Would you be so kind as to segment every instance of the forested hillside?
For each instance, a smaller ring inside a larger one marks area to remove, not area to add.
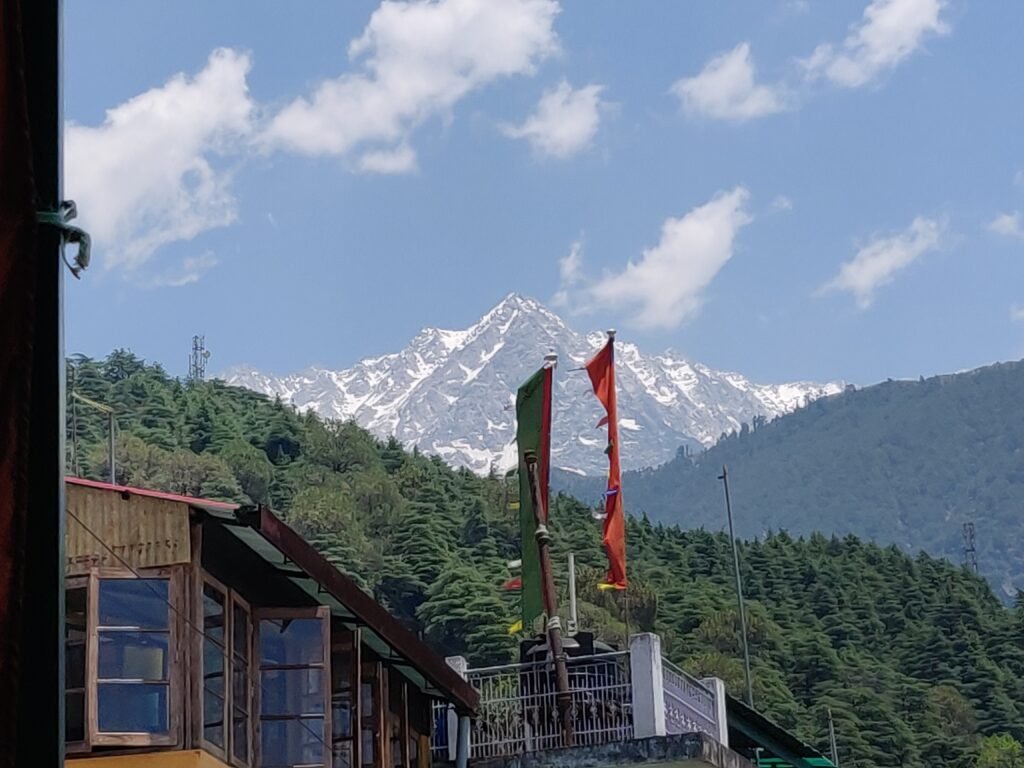
[[[123,351],[102,360],[72,359],[67,388],[114,407],[118,416],[118,482],[242,502],[268,502],[342,568],[442,652],[466,654],[476,664],[512,659],[515,640],[505,632],[516,614],[515,596],[501,591],[508,559],[518,556],[517,521],[508,506],[512,490],[504,481],[451,470],[439,460],[404,451],[396,442],[379,442],[354,425],[323,422],[252,393],[213,382],[185,384]],[[944,561],[869,544],[852,536],[796,538],[775,534],[742,546],[744,578],[750,601],[756,705],[822,749],[826,742],[826,707],[835,713],[843,766],[972,766],[983,750],[980,736],[1004,733],[1024,741],[1024,607],[1004,609],[983,580]],[[629,522],[629,627],[662,633],[667,655],[699,675],[720,675],[735,694],[741,690],[742,678],[728,539],[720,534],[679,530],[636,517]],[[557,563],[572,549],[581,565],[581,623],[611,642],[622,642],[626,629],[622,596],[595,589],[603,559],[598,528],[587,506],[559,495],[551,509]],[[68,401],[69,466],[92,478],[107,477],[105,416],[85,404]],[[986,755],[1009,744],[1005,738],[985,742]]]
[[[682,527],[721,530],[725,521],[722,485],[717,479],[723,464],[728,465],[738,536],[755,537],[770,531],[850,533],[884,544],[895,544],[912,555],[921,550],[959,562],[963,559],[962,523],[975,521],[979,567],[1005,599],[1012,599],[1015,588],[1024,588],[1024,363],[1016,362],[912,382],[889,382],[815,401],[801,410],[768,423],[761,421],[727,436],[707,452],[678,458],[658,468],[626,474],[623,481],[627,510]],[[552,482],[583,499],[596,498],[600,490],[592,481],[562,474]]]

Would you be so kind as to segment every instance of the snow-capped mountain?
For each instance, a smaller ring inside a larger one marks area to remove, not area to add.
[[[242,367],[224,373],[225,382],[271,395],[329,418],[352,419],[378,436],[394,435],[405,444],[440,456],[453,465],[484,473],[494,466],[500,471],[515,465],[515,391],[551,351],[558,353],[552,434],[552,464],[580,473],[599,474],[605,472],[604,431],[594,428],[603,413],[580,366],[604,343],[604,333],[580,334],[567,327],[558,316],[534,300],[512,293],[470,328],[459,331],[423,329],[403,351],[361,361],[348,370],[336,371],[313,367],[288,376],[273,376]],[[635,469],[659,465],[672,457],[682,444],[699,450],[758,415],[771,419],[816,398],[840,392],[843,384],[798,382],[776,385],[757,385],[738,374],[715,371],[670,351],[655,356],[643,354],[635,345],[617,339],[616,354],[621,453],[624,468]]]

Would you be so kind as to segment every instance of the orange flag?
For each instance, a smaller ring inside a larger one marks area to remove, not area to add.
[[[624,509],[621,488],[614,360],[614,332],[609,332],[609,341],[585,366],[595,393],[608,414],[599,422],[598,427],[607,425],[609,466],[607,488],[605,494],[605,512],[603,540],[609,563],[607,578],[602,588],[625,589],[627,585],[626,566]]]

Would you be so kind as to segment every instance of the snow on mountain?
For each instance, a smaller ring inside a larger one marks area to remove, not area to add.
[[[604,342],[604,333],[580,334],[567,327],[561,318],[533,299],[512,293],[470,328],[460,331],[424,329],[400,352],[364,360],[347,370],[335,371],[314,367],[286,376],[271,376],[249,368],[235,368],[221,376],[227,383],[252,389],[330,418],[354,420],[378,436],[394,435],[405,444],[440,456],[453,465],[484,473],[494,467],[501,471],[515,465],[515,390],[541,364],[544,353],[558,353],[552,434],[552,464],[580,473],[599,474],[605,472],[604,431],[594,428],[602,413],[584,371],[577,370]],[[798,382],[775,385],[754,384],[739,374],[715,371],[669,350],[661,355],[645,355],[634,344],[616,340],[621,452],[624,469],[637,469],[661,464],[671,458],[682,444],[697,449],[711,445],[723,434],[760,415],[771,419],[819,397],[841,392],[843,384]]]

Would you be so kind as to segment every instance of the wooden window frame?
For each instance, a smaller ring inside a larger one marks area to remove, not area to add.
[[[256,710],[258,698],[255,690],[258,686],[258,668],[255,663],[257,627],[252,606],[231,589],[230,594],[230,625],[231,638],[229,646],[229,661],[230,671],[228,697],[231,708],[229,719],[231,735],[228,741],[228,763],[237,768],[248,768],[257,764],[255,732],[258,715]],[[234,679],[235,670],[234,663],[235,647],[234,643],[235,621],[235,606],[242,607],[247,615],[248,634],[247,639],[247,661],[246,670],[248,681],[246,686],[248,723],[246,731],[248,761],[244,761],[236,757],[234,751]]]
[[[388,719],[389,703],[388,668],[378,659],[373,658],[362,661],[360,675],[360,700],[359,725],[360,761],[363,757],[361,752],[364,721],[373,735],[374,754],[372,763],[363,763],[353,768],[392,768],[390,752],[390,736]],[[369,684],[371,688],[371,696],[372,712],[362,712],[362,684]]]
[[[101,567],[90,569],[87,595],[88,611],[86,718],[89,746],[120,746],[129,747],[168,746],[181,748],[183,744],[183,706],[182,693],[184,689],[182,655],[187,644],[182,636],[185,622],[179,621],[178,613],[183,611],[183,573],[181,567],[168,567],[134,570],[123,568]],[[99,585],[102,580],[135,580],[139,579],[166,579],[168,583],[168,699],[168,730],[164,735],[138,732],[111,732],[99,730],[98,719],[99,680],[98,676],[99,636]]]
[[[78,576],[66,577],[64,584],[65,591],[73,589],[85,588],[86,597],[84,653],[83,724],[83,740],[71,742],[65,742],[64,748],[66,753],[73,754],[87,752],[91,750],[89,720],[89,694],[90,682],[89,675],[90,631],[90,612],[89,605],[90,581],[89,574]],[[65,681],[63,694],[66,698],[68,689]],[[64,644],[66,653],[67,642],[65,637]]]
[[[223,703],[225,722],[229,714],[230,674],[227,667],[230,657],[230,589],[204,571],[196,582],[196,591],[193,598],[195,607],[193,621],[199,630],[195,633],[196,641],[193,645],[194,670],[193,679],[197,691],[192,703],[196,708],[196,714],[193,721],[196,732],[196,737],[201,748],[226,762],[230,741],[226,722],[221,724],[224,731],[224,743],[223,748],[205,738],[205,694],[206,690],[205,649],[206,638],[205,631],[204,593],[207,586],[212,587],[223,595],[224,624],[223,629],[224,640]]]
[[[261,709],[261,698],[263,667],[261,648],[262,621],[266,620],[283,619],[301,619],[316,618],[321,620],[323,663],[322,669],[323,729],[320,735],[323,748],[323,768],[332,768],[333,760],[332,740],[331,703],[332,682],[331,677],[331,618],[329,606],[310,606],[293,608],[258,608],[252,611],[251,616],[255,628],[254,639],[255,654],[253,658],[256,674],[256,693],[253,716],[255,728],[254,740],[262,752],[262,729],[263,717]],[[262,754],[256,764],[263,765]]]
[[[203,608],[204,589],[208,584],[224,595],[225,694],[224,703],[224,746],[220,747],[206,739],[204,723],[205,659],[203,645],[206,637],[198,631],[191,649],[194,659],[192,680],[196,694],[192,697],[194,738],[201,748],[236,768],[249,768],[255,764],[254,753],[254,710],[255,706],[253,664],[255,630],[252,606],[234,591],[204,570],[200,570],[195,583],[193,620],[196,626],[205,630]],[[248,742],[248,761],[235,757],[233,732],[235,655],[234,636],[235,625],[234,611],[236,606],[242,607],[248,616],[247,709],[249,720],[246,737]]]

